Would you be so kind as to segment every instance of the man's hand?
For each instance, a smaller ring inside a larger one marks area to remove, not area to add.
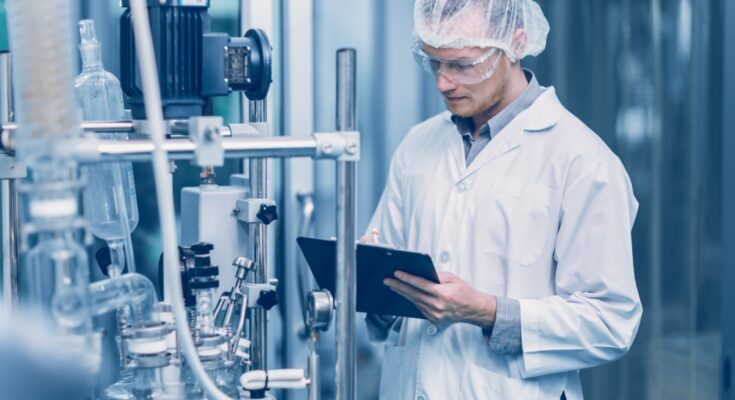
[[[429,321],[439,324],[448,324],[460,322],[473,324],[488,329],[494,325],[496,311],[496,297],[475,290],[457,276],[447,272],[438,272],[439,284],[434,283],[425,279],[404,272],[396,271],[395,278],[385,278],[384,283],[396,292],[414,303]]]

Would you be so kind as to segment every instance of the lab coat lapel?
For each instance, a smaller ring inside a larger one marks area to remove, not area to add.
[[[452,134],[446,135],[445,144],[445,148],[449,150],[450,156],[449,155],[450,176],[455,181],[459,181],[465,172],[466,168],[466,162],[463,138],[452,129]],[[449,117],[446,118],[449,122]]]
[[[459,180],[463,180],[472,175],[496,159],[520,147],[526,132],[542,132],[556,125],[558,121],[560,106],[553,87],[546,90],[530,107],[521,113],[496,135],[464,171]]]

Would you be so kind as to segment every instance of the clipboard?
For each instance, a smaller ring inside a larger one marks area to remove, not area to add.
[[[356,301],[356,310],[360,312],[425,319],[414,304],[383,284],[383,279],[387,277],[394,277],[394,272],[399,270],[439,283],[438,277],[430,256],[424,254],[396,249],[379,245],[358,243],[356,249],[356,282],[357,286]],[[297,242],[319,287],[328,290],[336,296],[336,241],[304,237],[298,237]]]

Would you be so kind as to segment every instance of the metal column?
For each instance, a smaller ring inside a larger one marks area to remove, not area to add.
[[[255,308],[251,324],[251,332],[252,346],[251,357],[253,370],[267,370],[267,311],[262,308]],[[254,277],[254,283],[268,283],[269,276],[268,267],[267,227],[264,223],[250,224],[250,239],[253,259],[256,265]],[[266,158],[252,158],[249,162],[249,181],[251,198],[262,199],[268,198],[268,175]],[[250,101],[249,118],[251,123],[265,123],[267,119],[265,100]]]
[[[356,366],[355,328],[356,294],[355,269],[356,265],[356,188],[355,184],[356,174],[356,162],[338,160],[337,165],[337,240],[336,273],[337,280],[336,291],[336,330],[337,352],[336,377],[337,382],[336,391],[338,400],[351,400],[355,398]],[[337,53],[337,131],[356,131],[356,53],[354,49],[340,49]]]
[[[3,251],[2,269],[3,273],[3,294],[5,307],[11,308],[17,303],[19,294],[19,241],[18,237],[19,227],[19,217],[18,200],[15,179],[7,178],[2,180],[0,188],[0,200],[2,204],[1,208]],[[8,123],[12,121],[13,117],[11,58],[10,52],[1,52],[0,57],[0,123]],[[12,167],[14,161],[1,163],[4,167]],[[10,171],[2,171],[4,176],[11,176]],[[0,157],[10,158],[1,154]]]

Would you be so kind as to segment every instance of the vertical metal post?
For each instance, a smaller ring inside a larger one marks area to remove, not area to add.
[[[251,319],[251,328],[252,350],[251,358],[253,370],[267,370],[267,319],[266,310],[262,308],[256,308]],[[267,232],[265,223],[250,224],[250,242],[256,269],[254,275],[254,283],[268,283],[268,261]],[[268,174],[266,158],[254,158],[249,160],[249,181],[251,198],[264,199],[268,198]],[[267,119],[265,100],[250,101],[249,118],[251,123],[265,123]]]
[[[310,337],[310,353],[308,359],[308,374],[310,382],[308,389],[308,400],[321,400],[321,384],[320,380],[321,378],[319,362],[320,364],[320,358],[317,352],[318,341],[318,332],[312,330]]]
[[[3,257],[3,294],[5,307],[12,307],[17,303],[19,295],[19,241],[18,236],[20,221],[16,186],[14,179],[4,179],[0,186],[0,201],[2,201],[1,215],[2,223]],[[0,52],[0,123],[12,122],[13,116],[12,75],[11,57],[10,52]]]
[[[356,369],[355,358],[355,338],[356,286],[355,278],[356,260],[355,240],[356,236],[356,162],[338,160],[337,165],[337,238],[336,273],[337,280],[336,291],[336,337],[337,345],[336,388],[338,400],[353,400],[355,396]],[[340,49],[337,53],[337,131],[356,131],[356,51],[352,49]]]

